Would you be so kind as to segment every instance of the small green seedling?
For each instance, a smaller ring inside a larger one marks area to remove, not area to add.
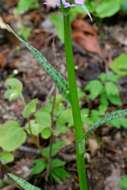
[[[91,104],[91,102],[98,102],[98,103],[94,110],[93,108],[92,110],[85,109],[86,113],[86,117],[85,120],[88,125],[89,126],[93,126],[98,120],[100,121],[102,117],[107,118],[107,116],[105,116],[105,114],[108,110],[109,106],[111,107],[112,106],[115,110],[117,106],[119,110],[119,108],[122,104],[122,100],[120,94],[120,89],[118,81],[119,81],[120,78],[121,77],[111,72],[107,73],[108,74],[103,73],[99,75],[98,79],[88,82],[86,86],[85,87],[85,91],[88,104]],[[117,117],[114,119],[109,119],[105,122],[103,123],[107,123],[110,125],[114,127],[120,128],[121,127],[127,128],[127,119],[126,119],[123,114],[123,119],[121,116],[118,120]],[[114,107],[115,105],[115,109]]]
[[[38,99],[34,99],[27,103],[25,103],[25,99],[23,96],[23,86],[21,82],[17,79],[13,77],[14,78],[8,78],[5,83],[6,90],[5,93],[5,98],[10,101],[20,99],[23,103],[24,107],[22,112],[22,116],[26,121],[24,126],[20,126],[19,122],[15,119],[16,120],[10,120],[0,125],[0,147],[2,148],[2,152],[0,152],[0,162],[4,165],[14,161],[14,152],[22,146],[22,144],[26,142],[29,136],[34,137],[41,138],[45,140],[52,138],[52,136],[56,137],[61,135],[67,132],[69,128],[73,126],[71,109],[69,104],[65,106],[65,101],[61,95],[56,95],[54,107],[54,124],[53,129],[51,119],[52,106],[52,102],[51,98],[48,99],[46,104],[42,107],[38,109],[38,105],[39,103]],[[31,175],[36,175],[44,171],[46,171],[50,164],[51,169],[48,170],[48,177],[52,180],[54,180],[59,183],[69,177],[70,175],[64,168],[65,162],[59,159],[54,158],[65,145],[63,141],[58,140],[44,149],[39,148],[39,157],[33,161],[33,167],[31,171]],[[50,156],[50,149],[52,145],[52,151]],[[49,163],[49,157],[51,157],[51,163]],[[11,95],[16,94],[15,97]],[[13,97],[13,99],[9,97]],[[38,148],[38,141],[37,146]]]
[[[57,142],[52,144],[51,163],[50,162],[51,166],[49,173],[49,175],[48,173],[50,179],[56,181],[58,183],[59,183],[65,180],[65,179],[70,177],[70,174],[64,169],[64,165],[66,164],[63,160],[55,158],[55,157],[59,152],[65,145],[64,141],[57,141]],[[48,168],[48,163],[49,165],[48,160],[50,155],[49,154],[50,150],[50,146],[45,148],[42,151],[42,153],[43,159],[37,159],[33,161],[34,165],[34,167],[32,169],[32,174],[35,175],[42,173],[42,172]]]

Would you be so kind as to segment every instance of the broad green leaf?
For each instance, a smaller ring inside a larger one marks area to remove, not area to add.
[[[115,96],[119,96],[119,91],[118,87],[115,83],[111,82],[106,82],[105,85],[105,90],[108,97],[111,95]]]
[[[63,141],[58,141],[53,144],[52,145],[52,157],[56,155],[65,145],[65,142]],[[42,152],[43,156],[45,156],[47,159],[49,156],[49,147],[45,147],[47,148],[44,148]]]
[[[54,180],[58,183],[61,183],[62,182],[66,179],[70,177],[70,174],[62,167],[57,167],[59,168],[55,168],[52,170],[51,177],[55,179]]]
[[[77,6],[73,7],[70,11],[70,20],[72,21],[76,18],[78,14],[81,14],[85,16],[86,15],[86,11],[83,10],[85,9],[81,6]]]
[[[25,0],[19,0],[17,7],[17,9],[16,9],[19,14],[24,13],[29,10],[38,8],[39,6],[38,0],[27,0],[29,1]]]
[[[118,57],[114,59],[110,65],[110,67],[112,70],[114,72],[120,76],[126,76],[127,74],[127,54],[123,53],[125,54],[122,54]]]
[[[116,83],[114,82],[118,82],[119,78],[119,76],[111,72],[107,73],[104,73],[100,74],[99,79],[103,82],[110,81]]]
[[[10,178],[12,180],[20,187],[24,190],[41,190],[41,189],[37,187],[30,184],[30,183],[23,179],[19,177],[12,174],[8,174],[8,175]]]
[[[56,97],[54,108],[54,112],[56,117],[59,117],[60,115],[65,109],[64,103],[65,101],[61,95],[59,93]],[[51,102],[50,103],[51,105]]]
[[[90,94],[89,97],[92,101],[93,100],[98,96],[100,95],[103,89],[103,87],[102,83],[98,80],[94,80],[90,81],[86,86],[85,89],[87,92],[88,90]]]
[[[0,162],[3,164],[7,164],[13,161],[14,159],[14,155],[12,153],[8,152],[3,151],[5,152],[0,152]]]
[[[83,98],[85,96],[85,92],[80,88],[76,89],[78,90],[78,96],[79,100]]]
[[[61,167],[65,165],[65,162],[59,159],[53,159],[51,163],[52,165],[52,169],[59,167]]]
[[[22,95],[22,92],[23,88],[22,84],[18,79],[14,78],[10,78],[6,80],[5,84],[6,90],[4,95],[5,97],[6,98],[10,101],[15,100],[19,97],[23,96]]]
[[[88,119],[89,113],[89,109],[84,108],[84,109],[81,110],[81,115],[83,123],[85,123],[86,119],[87,117]]]
[[[56,125],[59,127],[66,125],[70,127],[71,125],[72,127],[73,123],[72,111],[69,107],[68,109],[62,111],[59,117],[56,122]]]
[[[122,103],[120,97],[120,95],[118,87],[115,83],[111,82],[106,82],[105,85],[105,89],[107,97],[110,102],[115,105],[121,105]]]
[[[126,190],[127,188],[127,175],[124,175],[119,182],[119,186],[122,188]]]
[[[96,10],[97,5],[98,7],[98,2],[88,0],[84,1],[86,2],[86,7],[87,5],[88,9],[90,12],[95,14]]]
[[[0,147],[6,151],[13,151],[20,147],[25,141],[26,139],[26,134],[23,129],[24,128],[21,128],[18,122],[11,120],[13,121],[9,121],[0,126]]]
[[[43,127],[41,128],[43,129],[47,127],[51,127],[51,114],[48,112],[43,111],[39,111],[35,113],[36,122]]]
[[[56,14],[56,12],[51,14],[50,15],[50,19],[54,26],[55,26],[56,32],[59,38],[63,43],[64,41],[64,31],[63,22],[63,18],[62,14],[57,12]]]
[[[68,132],[69,128],[68,127],[64,125],[65,126],[57,126],[56,124],[56,128],[53,134],[56,136],[62,135]]]
[[[120,9],[120,0],[115,0],[115,2],[114,4],[114,0],[104,0],[102,1],[97,4],[96,11],[97,16],[101,18],[109,17],[113,15],[119,11]]]
[[[47,127],[43,129],[41,133],[41,137],[45,139],[47,139],[51,137],[52,133],[52,129],[48,127]]]
[[[118,106],[122,105],[122,102],[120,96],[116,96],[110,95],[108,98],[110,102],[111,103]]]
[[[37,160],[33,160],[34,167],[33,165],[31,172],[33,175],[38,174],[39,174],[44,171],[44,170],[47,166],[46,162],[44,160],[40,159],[35,159]]]
[[[56,129],[54,133],[54,135],[58,136],[59,135],[64,134],[68,131],[69,127],[73,127],[73,121],[72,112],[70,108],[65,109],[64,105],[59,104],[59,109],[55,110],[57,111],[55,112],[60,114],[57,116],[56,123]]]
[[[118,119],[112,120],[109,122],[107,123],[110,125],[117,128],[127,128],[127,119],[125,118],[120,118]]]
[[[23,117],[25,118],[29,118],[31,114],[32,114],[37,111],[36,110],[36,109],[38,101],[37,99],[34,99],[30,101],[25,107],[22,113]]]
[[[38,134],[41,133],[42,129],[42,126],[38,124],[35,120],[31,120],[26,124],[25,128],[29,134],[31,134],[35,136],[36,136],[40,135]]]
[[[19,29],[19,33],[18,31],[19,35],[21,35],[25,40],[29,40],[28,39],[30,36],[32,29],[30,27],[23,25],[25,26],[21,26]]]
[[[99,99],[99,105],[98,110],[101,116],[102,115],[106,112],[106,111],[108,107],[109,103],[109,102],[106,95],[105,91],[104,90]]]
[[[92,110],[90,117],[90,118],[93,123],[97,121],[100,117],[100,112],[99,114],[98,110]]]

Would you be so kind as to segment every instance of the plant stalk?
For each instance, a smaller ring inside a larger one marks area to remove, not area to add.
[[[50,138],[49,152],[48,161],[47,172],[46,177],[46,181],[48,181],[49,176],[51,172],[52,166],[52,151],[54,139],[54,138],[53,134]],[[55,109],[56,97],[56,87],[53,94],[52,106],[51,115],[51,129],[55,128],[54,127],[55,121],[54,120],[54,116],[55,112],[54,114]]]
[[[80,109],[78,97],[76,80],[74,64],[73,50],[72,48],[71,29],[69,11],[70,10],[66,8],[62,8],[64,20],[64,41],[65,49],[66,61],[67,73],[68,77],[69,89],[70,101],[72,109],[73,119],[75,130],[76,151],[76,155],[77,167],[79,177],[80,185],[80,190],[88,190],[88,185],[86,168],[84,156],[85,150],[85,136],[83,128],[83,122],[82,124]]]

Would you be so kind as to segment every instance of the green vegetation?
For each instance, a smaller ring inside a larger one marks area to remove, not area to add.
[[[127,175],[123,176],[119,182],[119,186],[124,190],[126,190],[127,188]]]
[[[40,52],[29,43],[26,40],[29,36],[31,31],[29,28],[22,27],[18,36],[9,26],[4,23],[0,23],[1,28],[5,29],[14,34],[19,40],[30,52],[51,78],[61,94],[55,94],[54,97],[48,97],[45,105],[41,106],[38,99],[32,99],[28,102],[26,102],[23,92],[23,83],[14,77],[8,78],[5,82],[5,88],[6,88],[4,96],[10,102],[19,100],[23,102],[22,118],[24,122],[22,125],[18,119],[9,120],[0,124],[0,146],[1,150],[0,155],[0,164],[5,165],[11,163],[15,160],[15,151],[19,149],[27,142],[29,137],[36,139],[35,146],[37,150],[37,157],[33,161],[33,166],[31,170],[31,175],[35,177],[43,172],[46,174],[45,178],[57,183],[60,183],[72,175],[65,169],[66,162],[57,157],[59,153],[66,145],[66,143],[58,137],[60,137],[71,129],[73,129],[75,133],[77,171],[79,176],[80,190],[88,190],[88,186],[87,174],[84,156],[86,153],[85,147],[89,136],[94,130],[103,125],[107,125],[118,128],[127,128],[127,109],[122,109],[123,102],[121,97],[119,81],[122,77],[127,75],[127,54],[122,54],[114,59],[110,64],[108,73],[101,73],[96,80],[89,81],[83,89],[78,91],[75,74],[71,35],[71,23],[76,17],[78,13],[87,14],[84,10],[83,6],[77,6],[70,8],[66,8],[61,4],[61,12],[51,13],[50,18],[56,29],[57,35],[64,44],[65,48],[67,75],[67,80],[50,64],[41,52]],[[113,0],[105,0],[101,1],[93,0],[87,0],[85,3],[88,8],[90,13],[97,18],[101,19],[113,16],[114,15],[119,12],[127,11],[127,0],[116,0],[115,4]],[[32,0],[26,2],[26,0],[20,0],[16,9],[18,14],[23,14],[28,11],[39,8],[39,2]],[[20,178],[12,174],[8,174],[11,179],[18,185],[25,190],[28,189],[39,190],[41,189],[32,185]],[[121,188],[126,189],[127,178],[125,175],[118,184]],[[82,100],[85,96],[85,103],[82,107],[79,104],[78,96]],[[41,145],[41,140],[48,142],[43,149]],[[83,125],[88,126],[86,133],[84,132]],[[25,39],[25,40],[20,36],[21,34]]]

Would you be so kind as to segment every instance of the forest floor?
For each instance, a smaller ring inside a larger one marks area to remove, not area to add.
[[[72,23],[73,30],[74,50],[77,78],[78,83],[81,88],[83,88],[87,82],[93,79],[97,79],[98,75],[102,72],[108,72],[108,67],[112,59],[116,57],[122,53],[127,52],[127,27],[126,16],[118,14],[111,18],[103,21],[103,23],[97,22],[90,23],[88,18],[78,18]],[[5,81],[10,75],[16,73],[16,77],[21,80],[24,86],[24,96],[27,101],[33,98],[38,98],[41,105],[46,101],[46,97],[52,94],[52,89],[55,87],[50,79],[40,67],[30,53],[24,48],[21,46],[20,52],[15,46],[19,44],[12,35],[5,31],[0,30],[0,123],[16,117],[23,123],[23,119],[21,115],[23,104],[21,100],[11,103],[4,99]],[[110,126],[104,126],[101,128],[97,129],[92,137],[92,143],[88,142],[87,149],[87,165],[88,177],[91,190],[120,190],[118,183],[122,175],[127,174],[127,131],[124,129],[111,128]],[[13,14],[15,6],[15,1],[11,0],[10,3],[5,4],[0,7],[1,15],[5,20],[7,22],[13,26],[19,26],[25,23],[29,25],[32,29],[32,33],[29,38],[29,41],[46,56],[50,63],[60,70],[65,77],[65,66],[64,49],[63,45],[59,40],[54,32],[54,28],[49,21],[48,17],[49,11],[42,8],[36,11],[31,11],[21,16]],[[79,182],[76,171],[74,142],[70,140],[73,138],[73,134],[69,132],[70,143],[57,155],[67,162],[66,169],[72,174],[71,178],[60,184],[56,184],[52,182],[46,182],[44,176],[38,175],[31,178],[30,174],[30,170],[32,166],[32,159],[38,156],[29,148],[34,148],[34,145],[27,142],[24,146],[28,148],[28,153],[25,149],[17,150],[15,154],[15,161],[7,166],[7,167],[0,165],[0,178],[4,179],[8,171],[16,174],[28,179],[31,183],[41,187],[45,190],[47,189],[54,190],[79,190]],[[121,89],[121,96],[124,102],[123,107],[126,107],[127,101],[127,93],[126,89],[127,83],[127,78],[125,77],[120,81]],[[13,185],[9,184],[1,188],[4,190],[13,190],[17,188]],[[97,141],[101,142],[98,145]],[[80,35],[82,32],[84,36]]]

